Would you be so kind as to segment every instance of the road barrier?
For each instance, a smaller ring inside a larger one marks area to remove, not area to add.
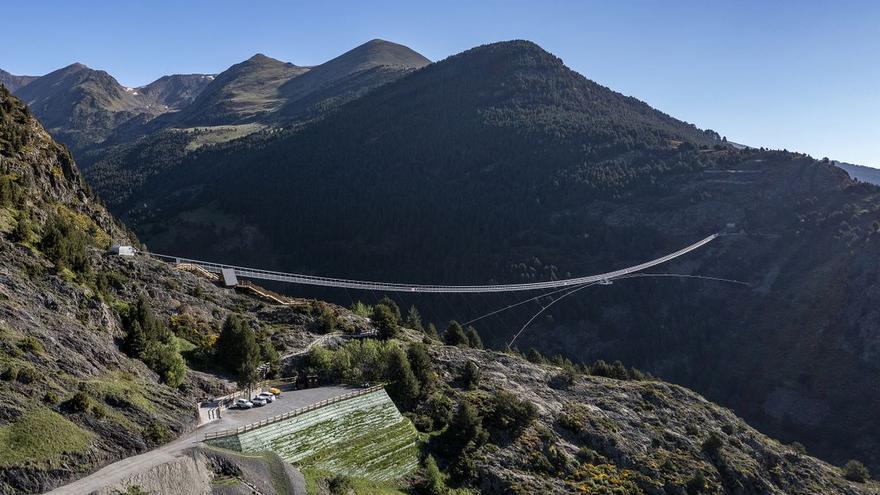
[[[359,390],[324,400],[256,422],[230,429],[207,433],[203,436],[205,441],[220,438],[237,435],[243,433],[284,420],[336,403],[384,389],[384,385],[377,385],[365,389]]]

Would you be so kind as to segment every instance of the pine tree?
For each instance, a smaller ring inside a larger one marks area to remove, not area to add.
[[[476,329],[472,326],[468,326],[466,330],[466,335],[469,346],[476,349],[482,349],[483,345],[482,341]]]
[[[429,323],[425,330],[425,334],[430,338],[434,340],[440,340],[440,336],[438,331],[434,323]]]
[[[400,405],[405,409],[409,409],[419,395],[419,383],[409,364],[407,357],[401,349],[396,346],[389,351],[388,360],[387,376],[391,383],[387,386],[387,390],[394,401]]]
[[[459,323],[453,320],[451,321],[444,334],[444,340],[447,345],[461,346],[468,344],[467,336]]]
[[[372,318],[373,323],[377,329],[377,334],[380,339],[387,340],[397,337],[398,332],[398,321],[392,308],[385,304],[378,304],[374,306]]]
[[[411,306],[408,312],[407,317],[405,323],[407,327],[420,332],[424,332],[421,316],[415,306]]]
[[[449,455],[456,455],[470,447],[478,447],[484,444],[488,438],[488,434],[482,425],[482,421],[473,405],[466,401],[462,401],[455,413],[448,427],[440,438],[443,447]]]
[[[425,346],[419,342],[410,346],[407,352],[407,356],[412,370],[414,374],[420,383],[421,392],[424,394],[433,388],[434,384],[435,376],[432,362]]]

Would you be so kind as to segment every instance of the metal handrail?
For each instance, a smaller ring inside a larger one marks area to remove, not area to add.
[[[313,403],[303,407],[249,424],[230,429],[206,433],[204,436],[204,441],[231,436],[243,433],[284,420],[336,403],[383,389],[385,385],[377,385],[365,389],[359,390]]]

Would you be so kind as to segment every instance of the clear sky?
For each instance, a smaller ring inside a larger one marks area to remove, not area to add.
[[[33,1],[4,3],[0,41],[0,68],[16,74],[42,74],[77,61],[109,72],[126,86],[140,86],[168,73],[215,73],[258,52],[300,65],[316,65],[374,37],[406,44],[434,61],[482,43],[519,38],[533,40],[590,79],[642,100],[678,118],[718,131],[733,141],[751,145],[802,151],[812,155],[880,167],[880,1],[661,1],[553,1],[485,0],[430,2],[402,1],[314,2],[276,1]]]

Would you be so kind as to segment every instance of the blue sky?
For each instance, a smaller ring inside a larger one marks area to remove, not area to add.
[[[676,117],[716,131],[739,143],[805,152],[880,168],[880,1],[752,1],[516,1],[422,2],[372,1],[368,2],[96,1],[34,1],[5,3],[0,54],[0,68],[16,74],[42,74],[76,61],[111,72],[124,85],[137,87],[168,73],[217,72],[258,52],[301,65],[318,64],[370,39],[381,38],[405,44],[435,61],[479,44],[516,38],[531,39],[592,80],[641,99]]]

